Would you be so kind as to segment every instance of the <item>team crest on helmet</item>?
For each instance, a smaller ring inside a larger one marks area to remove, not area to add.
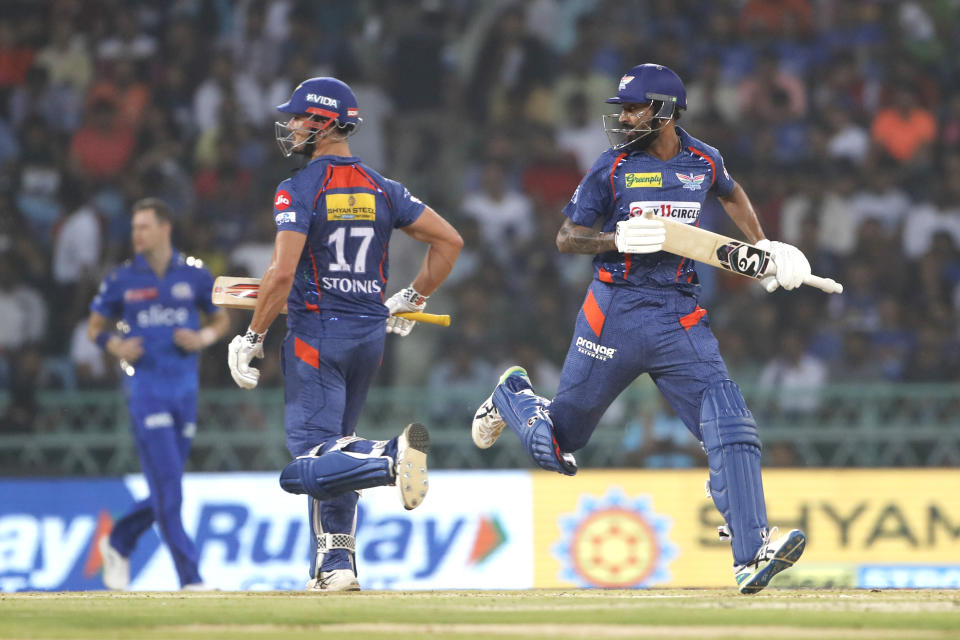
[[[705,179],[705,174],[697,174],[699,175],[676,173],[676,176],[683,185],[683,189],[693,191],[700,190]]]
[[[618,91],[623,91],[630,82],[634,80],[635,76],[628,75],[624,75],[621,79],[619,85]]]

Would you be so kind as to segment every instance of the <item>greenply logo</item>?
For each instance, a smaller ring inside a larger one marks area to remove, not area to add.
[[[659,172],[654,172],[650,173],[629,173],[625,174],[626,188],[641,188],[650,187],[657,188],[662,187],[662,174]]]

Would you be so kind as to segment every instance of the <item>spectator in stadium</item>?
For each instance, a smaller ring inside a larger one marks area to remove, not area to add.
[[[937,125],[934,115],[927,106],[919,103],[914,88],[907,86],[900,86],[895,90],[893,103],[882,106],[877,112],[871,124],[871,136],[884,152],[900,163],[908,164],[921,157],[934,141],[937,133]]]
[[[171,242],[172,214],[164,202],[146,198],[133,205],[132,240],[135,257],[110,271],[91,304],[87,330],[90,339],[121,362],[134,442],[151,494],[138,502],[97,542],[104,562],[103,581],[108,588],[121,590],[130,587],[129,558],[141,536],[156,522],[173,559],[181,588],[188,590],[206,589],[199,572],[197,551],[181,522],[182,480],[185,464],[197,427],[197,352],[217,342],[230,327],[227,312],[211,305],[212,275],[193,258],[174,250]],[[125,330],[118,333],[109,327],[119,319]],[[208,316],[202,328],[200,314]]]

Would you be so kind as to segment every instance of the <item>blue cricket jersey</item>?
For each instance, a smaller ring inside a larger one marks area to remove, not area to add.
[[[643,151],[620,151],[609,149],[601,155],[577,188],[563,212],[575,224],[592,228],[599,220],[602,231],[615,231],[617,222],[654,208],[660,215],[688,224],[699,225],[702,206],[709,192],[723,197],[731,193],[735,183],[725,169],[722,157],[718,150],[689,135],[681,127],[675,127],[681,142],[680,153],[665,162]],[[612,250],[594,257],[594,278],[606,283],[661,286],[676,283],[685,286],[695,281],[695,266],[693,261],[665,252],[649,254],[623,254]]]
[[[385,320],[389,314],[383,302],[388,272],[388,244],[393,229],[409,225],[419,217],[426,206],[401,184],[380,175],[355,157],[322,156],[314,159],[294,176],[282,182],[276,191],[273,215],[278,231],[291,230],[307,236],[288,300],[287,328],[299,334],[318,337],[335,333],[342,320],[371,324]]]
[[[174,343],[173,334],[178,328],[200,329],[199,311],[213,314],[217,309],[211,302],[213,279],[210,272],[193,259],[175,250],[170,263],[163,277],[158,277],[141,254],[112,270],[103,281],[89,309],[109,318],[123,319],[130,332],[123,337],[143,336],[143,356],[133,364],[135,374],[124,378],[125,387],[130,395],[158,395],[198,389],[197,354],[183,350]]]

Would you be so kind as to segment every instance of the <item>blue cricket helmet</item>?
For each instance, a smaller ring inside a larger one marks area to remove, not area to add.
[[[276,107],[279,111],[295,115],[312,114],[337,120],[340,125],[352,125],[356,127],[360,122],[358,106],[356,96],[347,84],[333,77],[316,77],[304,81],[296,88],[288,101]]]
[[[624,103],[637,103],[660,102],[664,104],[655,116],[660,118],[671,117],[677,108],[686,110],[687,106],[686,97],[686,91],[682,81],[678,75],[670,69],[662,65],[647,63],[633,67],[621,78],[617,95],[606,100],[607,103],[619,104]]]

